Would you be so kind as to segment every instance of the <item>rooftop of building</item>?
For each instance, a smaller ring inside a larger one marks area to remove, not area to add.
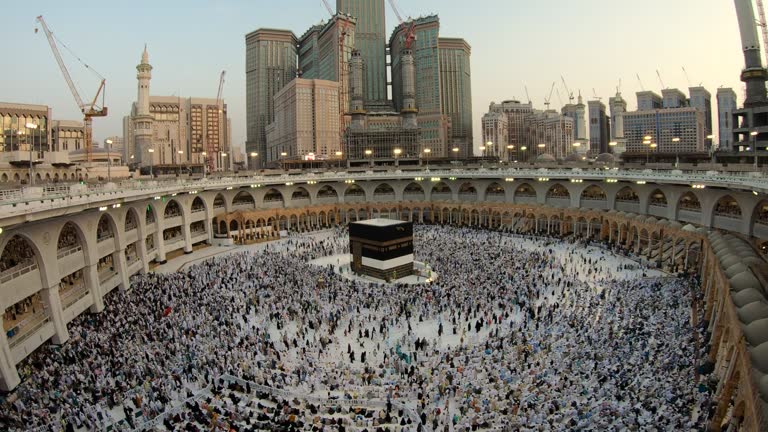
[[[51,124],[52,128],[83,128],[83,122],[74,120],[52,120]]]
[[[260,28],[245,35],[246,42],[262,40],[276,40],[278,41],[298,43],[298,40],[293,31],[285,29],[264,28]]]
[[[404,31],[415,21],[416,26],[431,24],[435,24],[439,25],[439,17],[436,13],[432,15],[422,16],[414,19],[410,17],[400,24],[393,30],[389,39],[389,45],[391,46],[400,33]]]
[[[355,222],[351,222],[354,224],[365,225],[379,227],[385,227],[392,226],[409,224],[410,222],[389,219],[377,218],[376,219],[372,219]]]
[[[330,19],[321,21],[321,22],[312,26],[306,31],[302,35],[299,39],[300,42],[303,43],[305,39],[313,33],[318,33],[322,34],[332,28],[336,21],[340,19],[348,22],[352,24],[356,24],[358,19],[351,15],[343,13],[338,13]]]
[[[0,102],[0,110],[7,111],[11,111],[15,110],[22,111],[34,111],[47,112],[49,108],[45,105],[29,104],[18,103],[6,102]]]

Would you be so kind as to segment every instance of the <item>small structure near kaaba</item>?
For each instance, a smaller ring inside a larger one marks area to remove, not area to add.
[[[351,270],[356,274],[368,276],[387,281],[397,280],[414,274],[413,233],[413,222],[384,219],[373,219],[349,223],[350,250],[352,254]]]

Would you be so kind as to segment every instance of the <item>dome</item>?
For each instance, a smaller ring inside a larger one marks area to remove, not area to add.
[[[678,229],[682,228],[682,224],[681,224],[677,221],[676,220],[672,220],[670,223],[670,227]]]
[[[693,225],[689,224],[686,224],[682,229],[683,231],[690,232],[695,232],[696,230],[696,229]]]
[[[741,322],[745,324],[749,324],[754,321],[768,318],[768,303],[761,301],[753,302],[737,310],[737,313]]]
[[[556,158],[552,155],[548,153],[543,153],[537,157],[535,161],[538,162],[557,162]]]
[[[665,226],[669,226],[670,224],[669,220],[665,219],[661,219],[663,220],[658,221],[658,225]]]
[[[740,292],[733,294],[732,297],[734,304],[738,307],[743,307],[751,303],[760,301],[765,298],[759,292],[752,288],[748,288]]]
[[[743,329],[746,338],[750,345],[754,346],[758,346],[768,341],[768,318],[763,318],[752,322]]]
[[[768,344],[763,344],[757,347],[749,349],[751,360],[752,358],[752,363],[755,368],[764,373],[768,373]]]
[[[739,257],[735,255],[731,254],[722,259],[721,261],[721,265],[724,269],[728,269],[737,264],[740,264],[741,261]],[[742,272],[738,272],[733,274],[734,277],[736,275]],[[746,271],[745,267],[742,271]]]
[[[658,222],[658,220],[654,217],[652,216],[645,219],[645,222],[649,224],[654,224]]]
[[[603,163],[611,163],[615,162],[615,156],[609,153],[603,153],[599,155],[598,155],[594,162]]]
[[[753,275],[751,271],[744,271],[734,276],[729,279],[730,283],[732,289],[739,292],[748,289],[762,290],[762,287],[760,283],[757,278]]]
[[[743,263],[739,259],[736,263],[726,267],[725,264],[721,263],[725,269],[725,273],[728,278],[731,278],[745,271],[748,271],[748,267]]]
[[[582,161],[582,158],[578,153],[574,152],[567,156],[565,159],[566,162],[578,162]]]

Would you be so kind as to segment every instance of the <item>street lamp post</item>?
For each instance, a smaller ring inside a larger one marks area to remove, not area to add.
[[[286,152],[281,152],[280,157],[281,155],[281,162],[283,169],[284,171],[286,166],[285,163],[285,159],[288,155],[288,153]]]
[[[488,141],[487,143],[486,141],[486,146],[487,152],[492,154],[493,150],[492,148],[493,144],[493,142],[492,141]]]
[[[373,151],[369,149],[368,149],[364,151],[364,153],[369,160],[369,166],[372,167],[373,167],[373,159],[372,154],[373,156]]]
[[[458,163],[458,154],[460,150],[458,147],[454,147],[453,149],[452,147],[452,152],[454,156],[454,162]]]
[[[513,145],[508,145],[506,146],[507,150],[507,162],[510,162],[512,159],[512,150],[514,150],[515,146]]]
[[[105,140],[105,142],[107,146],[108,172],[108,182],[111,182],[111,158],[110,154],[111,148],[111,144],[114,142],[110,139]]]
[[[153,169],[153,153],[156,151],[152,148],[151,148],[147,151],[151,154],[149,155],[150,163],[150,175],[153,179],[154,178]]]
[[[758,133],[757,131],[753,131],[749,133],[752,139],[752,144],[754,155],[754,168],[757,169],[758,165],[758,157],[756,140],[757,140]]]
[[[34,135],[32,135],[32,142],[28,143],[30,147],[29,152],[29,171],[30,185],[34,185],[33,168],[33,155],[34,139]],[[36,130],[38,127],[38,125],[30,122],[25,125],[28,130],[28,136],[30,135],[29,130]]]
[[[524,161],[528,159],[525,157],[525,153],[527,150],[527,146],[521,146],[520,150],[522,151],[521,156],[523,156],[522,160]]]
[[[228,155],[226,152],[222,152],[221,154],[222,162],[222,170],[226,170],[227,166],[226,162],[225,161]]]
[[[395,167],[398,167],[399,165],[399,157],[402,152],[402,150],[398,148],[397,148],[393,151],[395,158]]]
[[[423,151],[425,155],[426,163],[426,170],[429,171],[429,157],[431,153],[431,149],[427,148],[426,147]]]
[[[204,151],[200,153],[203,158],[203,169],[204,179],[207,178],[207,170],[208,166],[207,165],[207,156],[208,156],[207,152]]]

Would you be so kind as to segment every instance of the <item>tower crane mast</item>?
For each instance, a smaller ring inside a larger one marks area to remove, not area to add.
[[[217,110],[219,118],[219,133],[227,128],[226,121],[226,117],[223,113],[223,90],[225,82],[226,71],[222,70],[220,77],[216,101]],[[215,162],[216,158],[214,156],[218,150],[214,146],[212,140],[206,140],[207,144],[206,149],[207,154],[206,161],[208,166],[209,172],[213,172],[215,168]],[[224,142],[219,142],[220,149]]]
[[[69,88],[79,107],[84,116],[84,144],[86,152],[87,161],[92,163],[93,159],[92,136],[93,136],[92,127],[92,121],[93,117],[105,117],[108,113],[108,109],[104,105],[106,80],[103,77],[78,58],[81,63],[100,78],[100,84],[94,97],[89,103],[85,103],[79,93],[62,58],[54,36],[41,15],[35,19],[41,26],[46,36],[54,56]],[[100,95],[102,98],[102,103],[100,107],[96,105]]]

